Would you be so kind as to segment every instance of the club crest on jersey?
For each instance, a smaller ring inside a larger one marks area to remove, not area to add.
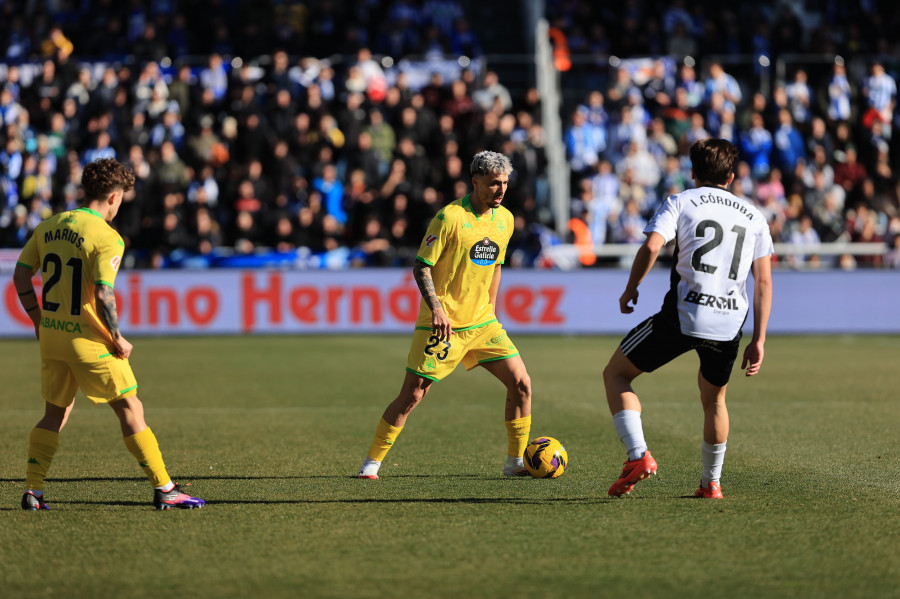
[[[470,258],[475,264],[484,266],[494,264],[499,256],[499,246],[488,238],[486,237],[473,245],[470,251]]]
[[[117,271],[120,265],[120,260],[121,260],[119,256],[113,256],[110,261],[111,266],[115,272],[116,271]]]
[[[430,234],[426,236],[425,241],[425,246],[429,247],[431,246],[437,241],[438,237]]]

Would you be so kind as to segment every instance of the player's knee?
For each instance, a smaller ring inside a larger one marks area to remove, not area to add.
[[[532,392],[531,381],[530,377],[526,374],[516,378],[513,384],[511,390],[520,402],[530,400]]]
[[[603,371],[603,378],[604,382],[608,384],[617,378],[621,376],[620,370],[615,367],[611,360],[606,366]]]
[[[411,413],[416,406],[421,402],[422,397],[411,397],[406,400],[400,407],[400,411],[403,415],[407,415]]]
[[[404,414],[409,414],[422,400],[427,392],[427,389],[415,387],[408,392],[399,397],[397,401],[400,411]]]
[[[410,399],[409,397],[409,402],[416,405],[422,401],[427,393],[426,389],[417,388],[413,390]]]

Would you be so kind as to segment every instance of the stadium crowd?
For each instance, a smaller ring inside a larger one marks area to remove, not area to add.
[[[442,205],[468,192],[467,163],[478,150],[489,149],[511,155],[515,168],[506,204],[517,218],[511,258],[515,264],[534,265],[542,244],[552,243],[540,99],[535,90],[512,94],[483,60],[477,14],[456,0],[371,0],[347,5],[331,2],[140,1],[3,3],[0,24],[0,247],[20,247],[43,217],[75,204],[82,165],[99,157],[114,156],[134,169],[138,182],[116,220],[135,267],[204,266],[269,249],[295,263],[298,255],[310,257],[312,265],[409,265],[428,222]],[[754,2],[753,13],[709,2],[631,2],[614,14],[600,2],[546,2],[547,16],[572,54],[593,57],[600,83],[566,111],[565,142],[572,174],[571,240],[585,245],[640,242],[644,223],[667,195],[692,185],[686,148],[696,139],[714,135],[737,143],[743,156],[732,190],[764,207],[776,240],[791,243],[844,240],[884,242],[886,255],[857,258],[861,264],[900,266],[900,218],[898,207],[896,83],[886,34],[900,10],[875,3],[828,2],[817,22],[793,2]],[[795,67],[766,94],[757,71],[734,77],[721,56],[766,55],[773,59],[790,51],[869,58],[861,71],[858,62],[834,60],[827,75]],[[420,80],[393,62],[404,56],[421,56],[428,76]],[[445,71],[460,55],[471,58],[471,67]],[[631,56],[657,56],[656,60],[630,63]]]

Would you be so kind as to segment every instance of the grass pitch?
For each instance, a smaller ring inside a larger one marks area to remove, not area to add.
[[[772,337],[761,375],[747,380],[736,370],[728,393],[732,427],[723,479],[724,502],[691,499],[698,482],[702,414],[696,388],[697,357],[686,355],[634,384],[643,402],[646,437],[660,465],[659,476],[638,485],[630,498],[612,501],[605,494],[624,460],[602,393],[601,371],[619,338],[514,336],[534,380],[533,434],[559,437],[570,453],[569,471],[557,480],[505,479],[499,475],[505,451],[502,386],[485,371],[458,371],[435,387],[411,418],[376,482],[353,479],[382,411],[400,387],[409,339],[404,336],[137,338],[132,359],[148,421],[158,437],[171,475],[209,502],[204,510],[156,512],[149,487],[122,442],[114,414],[79,397],[46,485],[51,512],[27,513],[19,510],[28,432],[42,413],[36,342],[0,341],[4,367],[0,399],[0,597],[153,597],[171,590],[193,597],[688,597],[896,597],[900,565],[900,407],[897,396],[898,337]]]

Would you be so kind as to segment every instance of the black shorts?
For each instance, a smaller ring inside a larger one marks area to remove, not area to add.
[[[681,332],[677,322],[661,313],[657,313],[632,329],[623,339],[620,345],[623,352],[638,369],[645,372],[651,372],[690,350],[695,349],[700,359],[700,371],[705,379],[713,385],[724,386],[728,383],[739,349],[739,345],[742,334],[740,330],[734,339],[727,341],[709,340],[685,335]]]

